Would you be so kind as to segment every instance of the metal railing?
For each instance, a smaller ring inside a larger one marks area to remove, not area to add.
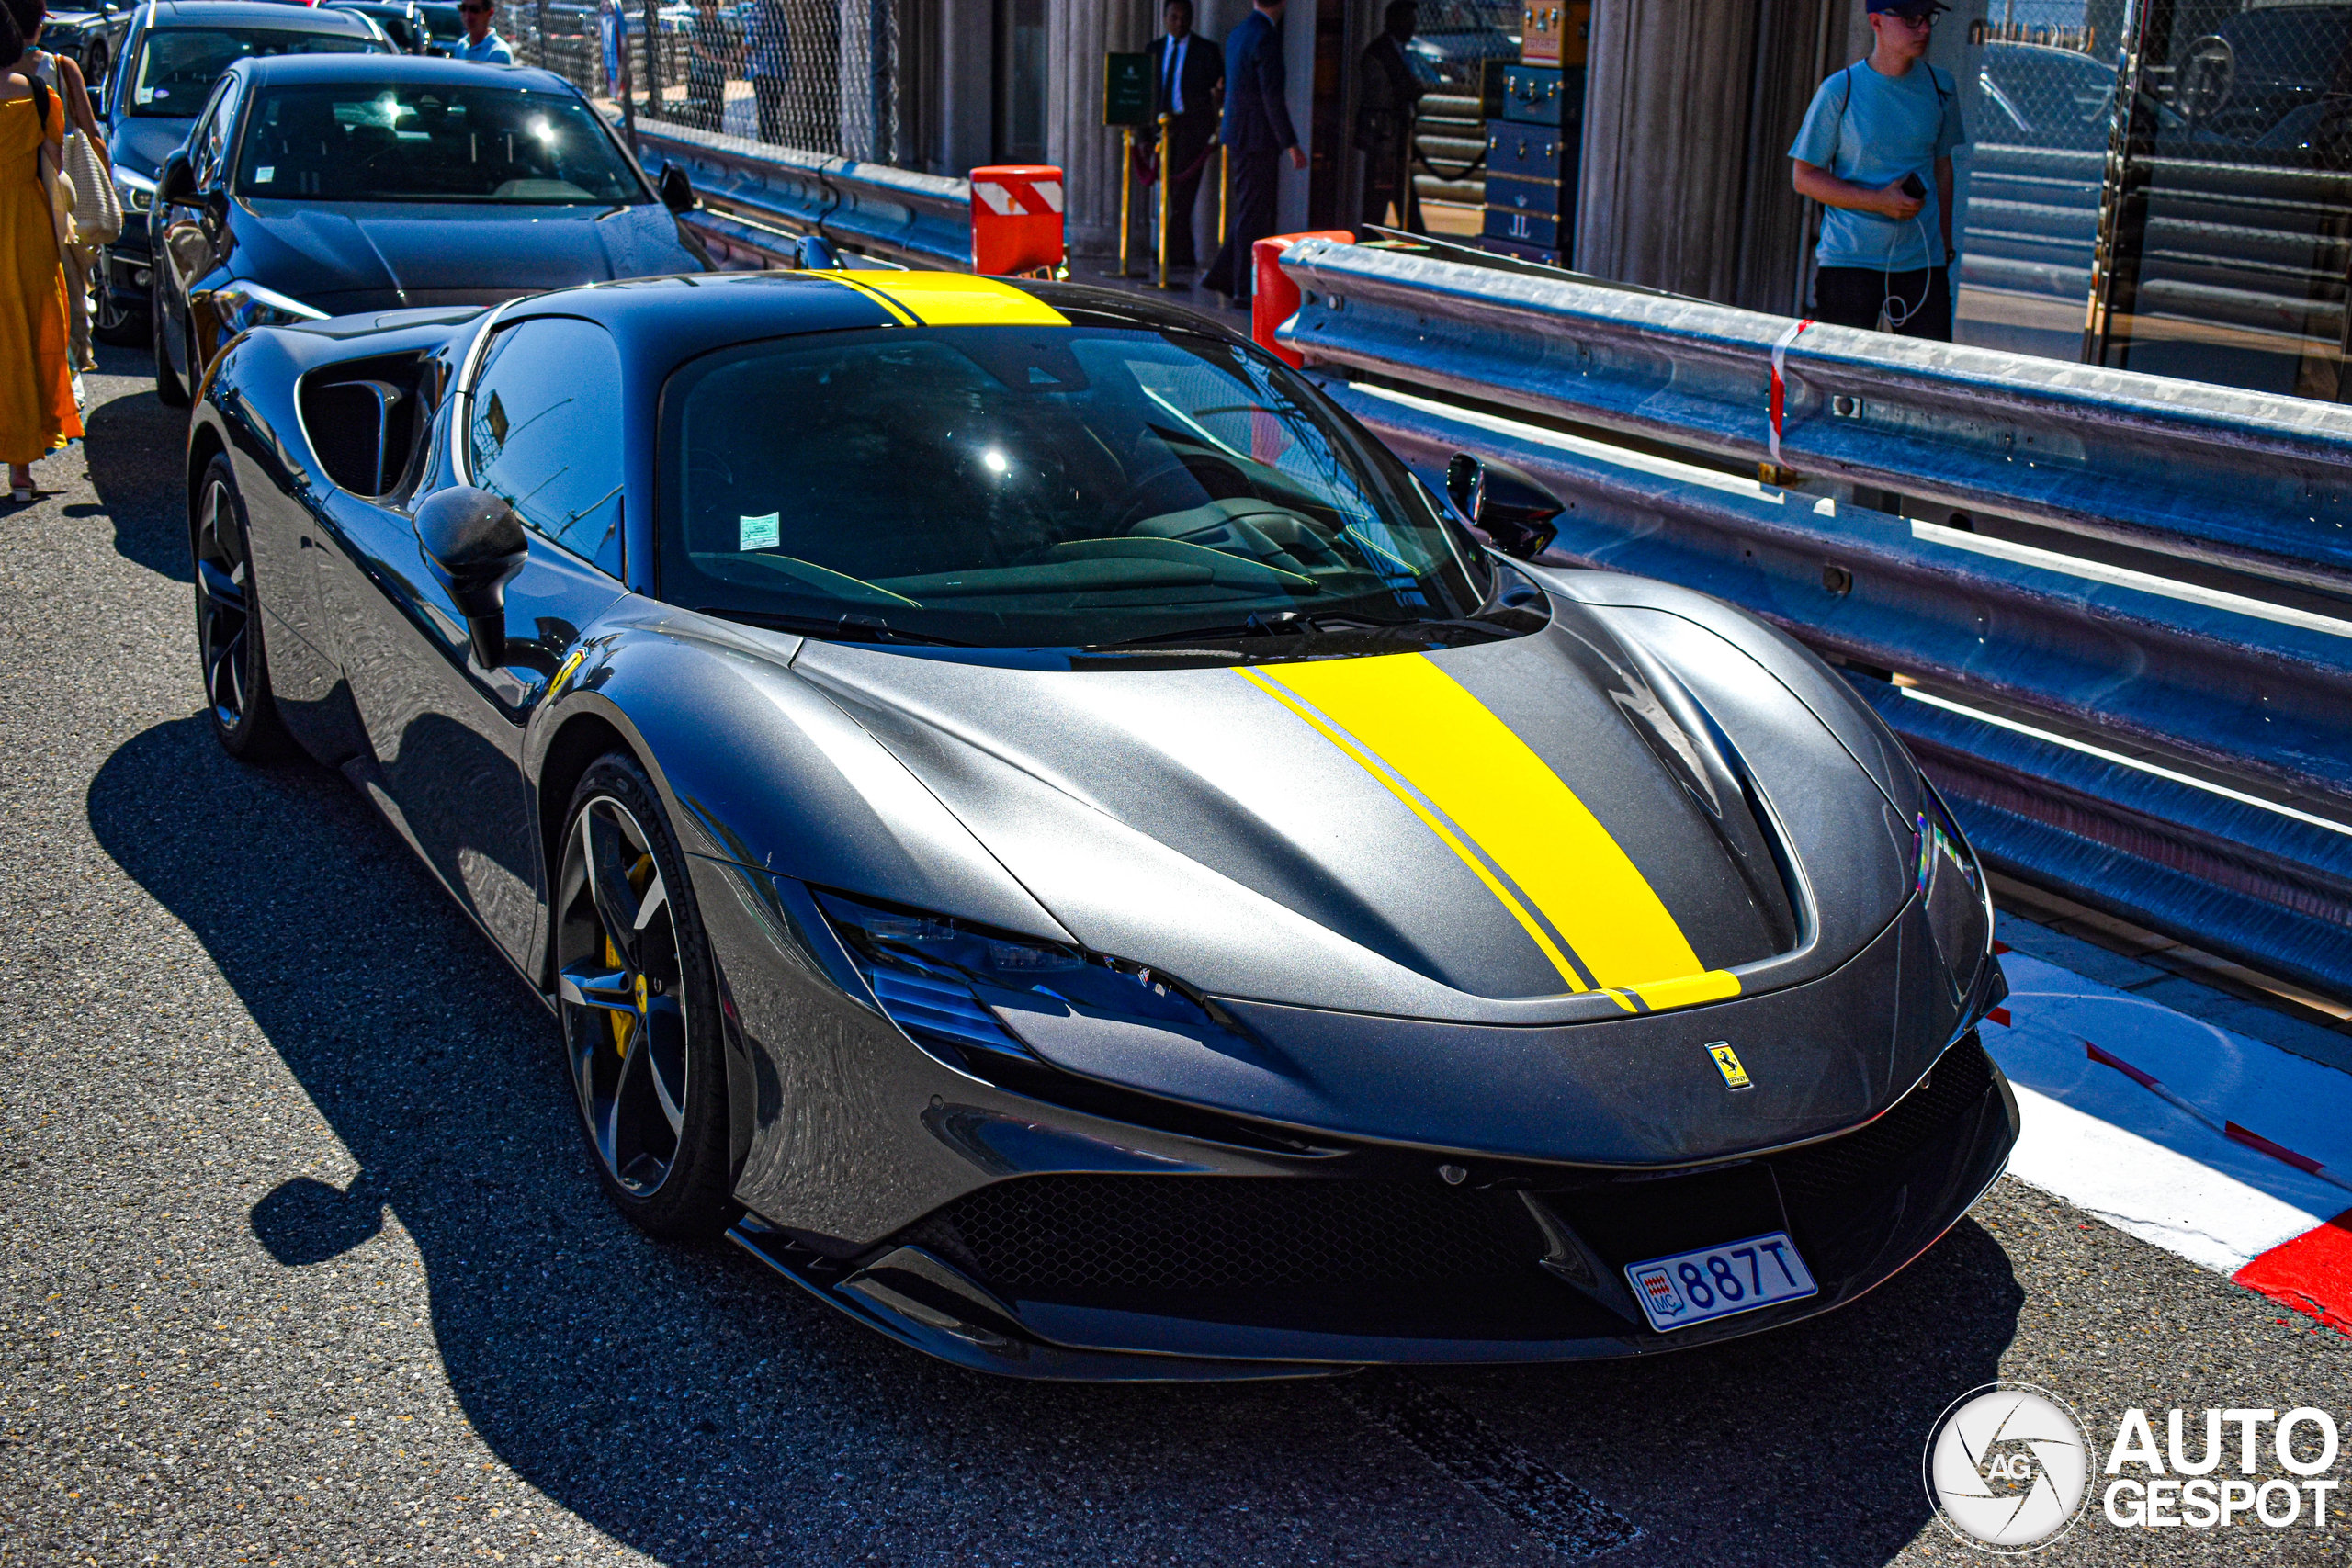
[[[2352,997],[2352,409],[1817,325],[1787,348],[1781,467],[1769,468],[1771,355],[1793,321],[1677,299],[1321,242],[1303,242],[1283,257],[1304,302],[1281,334],[1372,430],[1416,463],[1466,450],[1519,463],[1570,500],[1555,551],[1569,561],[1678,581],[1761,614],[1833,660],[1912,747],[1996,867],[2324,992]]]
[[[753,267],[791,261],[796,235],[813,232],[842,245],[912,266],[966,268],[970,265],[970,189],[968,181],[925,175],[876,164],[763,144],[697,127],[638,119],[635,134],[641,161],[656,177],[672,162],[683,166],[703,203],[688,219],[727,265]]]

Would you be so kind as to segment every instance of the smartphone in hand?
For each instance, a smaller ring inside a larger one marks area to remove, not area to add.
[[[1904,194],[1917,200],[1924,200],[1927,191],[1926,186],[1917,170],[1905,175],[1900,187]]]

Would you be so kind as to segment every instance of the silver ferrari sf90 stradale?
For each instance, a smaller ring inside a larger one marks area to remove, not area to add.
[[[1646,1353],[1776,1326],[1852,1300],[1931,1246],[2003,1168],[2018,1112],[1974,1031],[2001,995],[1984,872],[1912,760],[1839,676],[1766,625],[1692,592],[1543,563],[1555,502],[1512,471],[1466,457],[1424,480],[1280,363],[1186,311],[1079,287],[899,271],[649,279],[560,292],[483,310],[406,311],[252,331],[225,348],[196,411],[188,469],[199,648],[214,727],[241,757],[290,741],[364,790],[558,1017],[588,1156],[611,1201],[657,1236],[729,1236],[827,1302],[922,1351],[1011,1375],[1116,1379],[1284,1376],[1374,1364],[1540,1361]]]

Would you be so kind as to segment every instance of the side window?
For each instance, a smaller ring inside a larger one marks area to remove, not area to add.
[[[617,578],[622,573],[622,428],[617,400],[622,372],[617,351],[603,327],[577,319],[548,318],[526,321],[499,332],[473,384],[468,414],[467,442],[472,482],[506,499],[529,527]]]
[[[238,84],[230,81],[221,86],[199,129],[191,137],[193,172],[198,190],[208,189],[224,176],[224,152],[233,130],[238,100]]]

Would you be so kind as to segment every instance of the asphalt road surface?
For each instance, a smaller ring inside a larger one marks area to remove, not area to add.
[[[98,378],[87,446],[40,466],[56,495],[0,513],[0,1565],[513,1562],[516,1563],[1404,1564],[1982,1562],[1943,1531],[1921,1491],[1922,1438],[1948,1402],[1996,1377],[2037,1382],[2074,1402],[2100,1448],[2130,1407],[2302,1406],[2352,1415],[2352,1342],[2007,1180],[1929,1255],[1860,1304],[1793,1330],[1644,1363],[1201,1388],[1028,1386],[934,1365],[829,1313],[733,1248],[655,1246],[607,1210],[583,1160],[550,1021],[358,795],[320,768],[237,766],[206,735],[191,640],[180,415],[159,406],[133,353]],[[2092,1510],[2044,1562],[2346,1562],[2352,1529],[2118,1530]]]

